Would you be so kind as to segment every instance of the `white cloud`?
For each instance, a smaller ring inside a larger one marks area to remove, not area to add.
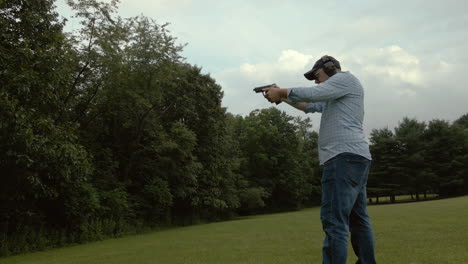
[[[444,61],[440,61],[439,64],[439,68],[441,72],[446,73],[453,72],[455,70],[455,66],[454,65]]]
[[[151,12],[162,13],[167,13],[173,15],[176,13],[184,13],[194,4],[194,0],[179,0],[175,1],[171,0],[120,0],[121,4],[121,10],[125,10],[132,9],[139,10],[146,13],[145,15],[151,16]]]
[[[302,70],[309,65],[313,57],[313,56],[300,53],[300,52],[293,50],[289,49],[291,50],[287,50],[283,51],[278,60],[278,68],[282,70],[292,72],[296,72]]]
[[[419,59],[415,56],[410,54],[399,46],[393,45],[388,47],[366,51],[365,57],[366,61],[362,62],[365,70],[368,74],[374,74],[397,79],[400,81],[415,85],[423,85],[423,75],[419,65],[420,64]]]
[[[468,31],[464,28],[468,21],[468,5],[466,1],[451,0],[441,1],[406,0],[384,1],[364,0],[356,2],[348,1],[328,1],[318,5],[313,1],[277,1],[273,3],[261,0],[255,1],[242,0],[230,1],[205,0],[196,2],[192,0],[121,0],[119,14],[125,17],[142,14],[163,23],[170,22],[171,33],[181,43],[189,43],[183,53],[189,63],[197,65],[216,79],[226,93],[222,104],[235,114],[248,114],[252,109],[272,106],[263,98],[251,92],[253,87],[275,82],[282,87],[292,87],[314,85],[304,79],[302,74],[311,68],[316,58],[328,53],[340,60],[343,70],[349,70],[361,80],[366,90],[366,125],[368,129],[388,126],[392,128],[405,116],[416,117],[426,121],[435,118],[453,120],[468,112],[466,101],[468,93],[465,85],[468,81],[468,77],[463,71],[468,55],[465,51],[468,40]],[[279,108],[295,115],[300,113],[280,104]],[[402,7],[396,13],[394,7]],[[321,115],[307,115],[315,118]]]
[[[416,94],[417,93],[413,90],[409,89],[400,89],[395,92],[400,96],[415,96]]]
[[[395,127],[404,116],[416,117],[422,120],[429,120],[435,118],[444,118],[453,114],[457,108],[450,104],[451,97],[447,94],[439,99],[436,95],[441,88],[436,81],[449,80],[457,66],[445,61],[432,61],[424,60],[413,54],[396,45],[382,48],[357,50],[353,55],[332,54],[341,62],[343,70],[349,70],[361,80],[366,92],[366,115],[365,130],[368,135],[373,128]],[[245,63],[236,68],[223,71],[214,74],[215,79],[221,84],[225,93],[223,103],[231,113],[245,115],[257,108],[264,108],[272,106],[264,98],[251,92],[253,87],[275,82],[281,87],[310,87],[314,85],[312,82],[306,81],[302,74],[310,68],[315,61],[313,56],[293,49],[289,49],[280,53],[277,59],[271,62],[251,63]],[[289,113],[287,114],[304,116],[306,115],[282,103],[279,108]],[[320,116],[319,114],[308,115],[314,122],[314,128],[318,129]],[[459,89],[457,94],[464,94],[468,99],[468,92],[463,89]],[[461,103],[464,99],[456,98]]]
[[[343,25],[345,31],[350,32],[355,35],[366,36],[364,35],[371,36],[380,33],[384,32],[388,33],[389,31],[393,31],[397,30],[397,23],[389,17],[381,16],[362,16],[360,17],[354,17],[349,21]]]
[[[234,79],[240,80],[245,79],[255,83],[267,83],[273,80],[281,80],[288,83],[294,82],[296,80],[299,73],[307,71],[313,65],[313,56],[311,55],[301,53],[292,49],[288,49],[281,52],[276,62],[267,63],[259,63],[255,64],[249,63],[245,63],[234,69],[228,69],[216,74],[220,81],[231,76],[238,76]],[[229,90],[229,85],[227,82],[228,87],[223,87]]]
[[[261,94],[256,94],[252,91],[254,87],[274,83],[278,84],[281,87],[288,87],[300,85],[306,86],[309,83],[301,76],[314,63],[312,55],[305,54],[295,50],[289,49],[281,52],[276,59],[271,62],[251,63],[245,63],[235,68],[225,70],[214,74],[213,76],[216,80],[223,88],[225,95],[223,101],[223,105],[227,107],[229,112],[236,114],[246,115],[255,109],[272,107],[273,105],[266,101]],[[281,110],[286,111],[290,114],[295,116],[300,115],[304,116],[305,114],[290,107],[283,103],[277,106]],[[311,118],[315,121],[314,127],[318,128],[319,114]]]

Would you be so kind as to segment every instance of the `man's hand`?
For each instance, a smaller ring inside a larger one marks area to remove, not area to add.
[[[274,103],[279,102],[283,99],[286,99],[287,97],[287,89],[283,89],[277,86],[278,85],[273,85],[268,88],[264,88],[263,90],[265,93],[265,97],[269,102]]]

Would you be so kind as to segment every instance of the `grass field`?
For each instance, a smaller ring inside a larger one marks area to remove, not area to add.
[[[88,263],[92,264],[123,263],[137,264],[158,263],[164,264],[181,263],[321,263],[321,247],[323,236],[319,219],[319,208],[312,208],[296,212],[257,216],[230,221],[170,229],[162,231],[52,250],[0,259],[0,264],[26,263],[31,264],[59,264]],[[377,259],[379,264],[468,264],[468,196],[457,198],[411,203],[380,205],[369,207],[376,235],[377,251]],[[350,249],[349,263],[353,263],[356,259]]]

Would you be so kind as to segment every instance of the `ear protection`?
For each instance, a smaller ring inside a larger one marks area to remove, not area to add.
[[[315,63],[311,70],[310,70],[304,74],[305,78],[309,80],[315,80],[316,78],[315,73],[319,68],[323,68],[324,72],[330,77],[334,75],[337,71],[339,69],[341,69],[340,63],[335,58],[331,56],[325,55],[315,62]]]
[[[330,57],[331,56],[326,55],[321,58],[321,59],[323,63],[323,69],[326,74],[330,77],[337,73],[336,68],[337,70],[337,68],[333,61]]]

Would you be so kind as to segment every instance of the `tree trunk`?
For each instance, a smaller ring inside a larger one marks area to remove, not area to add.
[[[8,250],[9,250],[7,245],[8,235],[8,228],[9,224],[8,222],[8,218],[4,218],[6,219],[0,219],[0,256],[6,256],[4,255],[8,254]]]

